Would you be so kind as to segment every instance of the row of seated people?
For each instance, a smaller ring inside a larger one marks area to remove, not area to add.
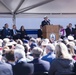
[[[52,42],[51,43],[49,39],[42,39],[38,38],[36,39],[32,38],[31,37],[29,41],[25,40],[22,43],[22,41],[18,39],[17,41],[12,40],[11,42],[10,39],[6,38],[5,38],[2,40],[0,40],[0,75],[75,75],[76,71],[76,53],[75,55],[76,51],[75,52],[76,48],[76,42],[71,35],[70,38],[64,40],[60,40],[60,39],[56,41]]]
[[[21,26],[20,30],[18,30],[16,29],[16,25],[13,25],[13,28],[11,29],[8,28],[8,25],[7,22],[1,31],[1,36],[2,40],[4,38],[13,38],[14,40],[19,39],[24,39],[22,38],[27,39],[29,39],[29,37],[28,37],[25,29],[24,26]]]
[[[70,35],[71,35],[75,38],[73,39],[76,39],[76,24],[74,28],[73,29],[72,23],[69,23],[65,29],[64,27],[60,25],[59,28],[59,35],[62,39],[69,36]],[[40,29],[38,29],[38,37],[43,38],[43,36],[42,27],[44,26],[40,25]]]

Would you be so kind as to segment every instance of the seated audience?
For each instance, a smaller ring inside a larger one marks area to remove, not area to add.
[[[76,25],[75,23],[74,34],[74,39],[76,39]]]
[[[13,75],[12,66],[11,65],[6,63],[1,60],[3,60],[2,57],[2,49],[0,47],[0,75]]]
[[[73,73],[72,70],[73,72],[73,68],[74,64],[73,66],[73,60],[70,54],[69,53],[67,48],[66,45],[60,42],[56,45],[55,51],[56,53],[56,59],[53,60],[51,64],[50,70],[49,71],[49,75],[63,75],[68,74],[68,75]]]
[[[36,41],[38,46],[41,47],[42,40],[40,39],[42,38],[37,38]]]
[[[16,29],[16,25],[13,25],[13,29],[11,30],[11,34],[14,40],[18,39],[18,30]]]
[[[13,68],[13,73],[14,71],[15,75],[32,75],[33,73],[34,67],[33,69],[33,64],[30,64],[26,62],[25,52],[24,51],[20,49],[16,49],[14,52],[14,55],[16,64]]]
[[[55,48],[53,44],[48,44],[46,47],[46,55],[42,57],[42,61],[43,60],[47,61],[51,63],[54,58],[55,58],[55,53],[54,55]]]
[[[69,23],[69,24],[66,29],[66,37],[68,37],[70,35],[74,36],[74,28],[72,27],[72,23]]]
[[[11,66],[15,65],[15,61],[14,54],[14,50],[9,50],[8,52],[7,50],[5,56],[7,60],[7,63],[13,65]]]
[[[18,39],[16,40],[17,44],[23,45],[23,44],[22,40]]]
[[[41,55],[43,51],[42,49],[38,47],[34,47],[32,51],[32,54],[34,58],[33,61],[32,61],[28,63],[33,63],[34,65],[34,74],[37,73],[44,72],[48,72],[50,67],[50,63],[41,59],[40,58]],[[46,66],[46,64],[47,64],[47,65]]]
[[[10,39],[6,38],[4,38],[2,43],[2,47],[6,46],[6,44],[10,42]]]
[[[2,34],[3,38],[11,38],[11,31],[8,27],[8,24],[6,23],[3,30],[2,29]]]
[[[61,39],[65,38],[66,34],[65,29],[64,30],[63,26],[60,26],[59,34]]]
[[[37,34],[38,38],[43,38],[42,31],[42,25],[40,25],[40,29],[38,29],[38,33]]]
[[[45,38],[47,39],[43,39],[41,45],[42,50],[43,48],[43,55],[42,53],[43,56],[46,55],[46,46],[48,45],[49,41],[49,39]]]
[[[74,48],[75,48],[75,44],[72,40],[72,42],[70,42],[66,45],[70,54],[74,60],[76,60],[76,56]]]
[[[33,58],[30,54],[30,48],[29,44],[24,44],[25,51],[26,61],[29,62],[33,60]]]
[[[21,26],[20,31],[21,34],[20,37],[22,40],[25,39],[29,40],[29,37],[28,37],[25,29],[24,26]]]

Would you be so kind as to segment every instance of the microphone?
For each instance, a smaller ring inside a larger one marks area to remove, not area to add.
[[[50,19],[47,20],[50,22]]]

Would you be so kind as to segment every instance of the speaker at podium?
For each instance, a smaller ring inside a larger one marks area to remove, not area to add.
[[[53,34],[54,39],[57,40],[59,39],[59,25],[46,25],[42,27],[43,37],[43,38],[47,38],[50,39],[50,38]]]

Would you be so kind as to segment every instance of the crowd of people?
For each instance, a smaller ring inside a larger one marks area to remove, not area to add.
[[[20,30],[17,30],[16,25],[14,25],[13,24],[12,29],[10,29],[8,24],[6,23],[1,31],[0,36],[1,39],[7,38],[11,38],[15,40],[18,39],[24,39],[22,38],[30,40],[29,39],[29,37],[28,37],[25,29],[23,25],[22,27],[21,25]]]
[[[60,31],[59,32],[60,36],[62,39],[69,36],[70,35],[71,35],[75,38],[73,39],[76,39],[76,24],[74,29],[72,26],[72,23],[69,23],[67,27],[66,26],[65,30],[63,26],[60,26]]]
[[[44,39],[42,35],[42,33],[39,29],[38,32],[38,38],[35,38],[27,36],[29,34],[27,34],[25,29],[22,25],[19,32],[16,28],[16,25],[13,25],[12,29],[9,29],[8,24],[6,23],[3,28],[1,32],[0,47],[0,75],[75,75],[76,73],[76,39],[75,41],[76,37],[76,26],[75,24],[75,28],[73,28],[71,23],[70,22],[66,29],[63,28],[63,26],[60,26],[59,34],[60,36],[58,40],[53,40],[51,37],[50,39],[46,38]],[[47,24],[43,22],[45,21],[42,21],[42,25],[40,25],[41,30],[42,28],[44,25],[44,24],[46,25]],[[50,24],[48,20],[48,25]],[[45,20],[48,18],[44,18]]]
[[[16,40],[8,38],[0,39],[0,68],[1,66],[0,71],[0,75],[46,75],[43,73],[46,73],[48,75],[59,75],[72,74],[76,73],[76,41],[73,36],[69,35],[68,38],[63,39],[59,38],[61,39],[55,41],[51,41],[51,39],[47,39],[46,37],[46,39],[36,38],[36,39],[32,37],[28,40],[24,39],[23,40],[17,39]]]
[[[72,24],[73,23],[69,23],[65,29],[62,25],[59,25],[59,37],[63,39],[64,38],[69,37],[67,36],[71,35],[75,38],[73,39],[76,39],[76,23],[74,28],[73,29]],[[42,28],[47,25],[54,25],[50,23],[50,18],[49,20],[47,16],[45,16],[43,21],[41,22],[40,29],[38,29],[38,36],[39,38],[43,38],[43,33]]]

